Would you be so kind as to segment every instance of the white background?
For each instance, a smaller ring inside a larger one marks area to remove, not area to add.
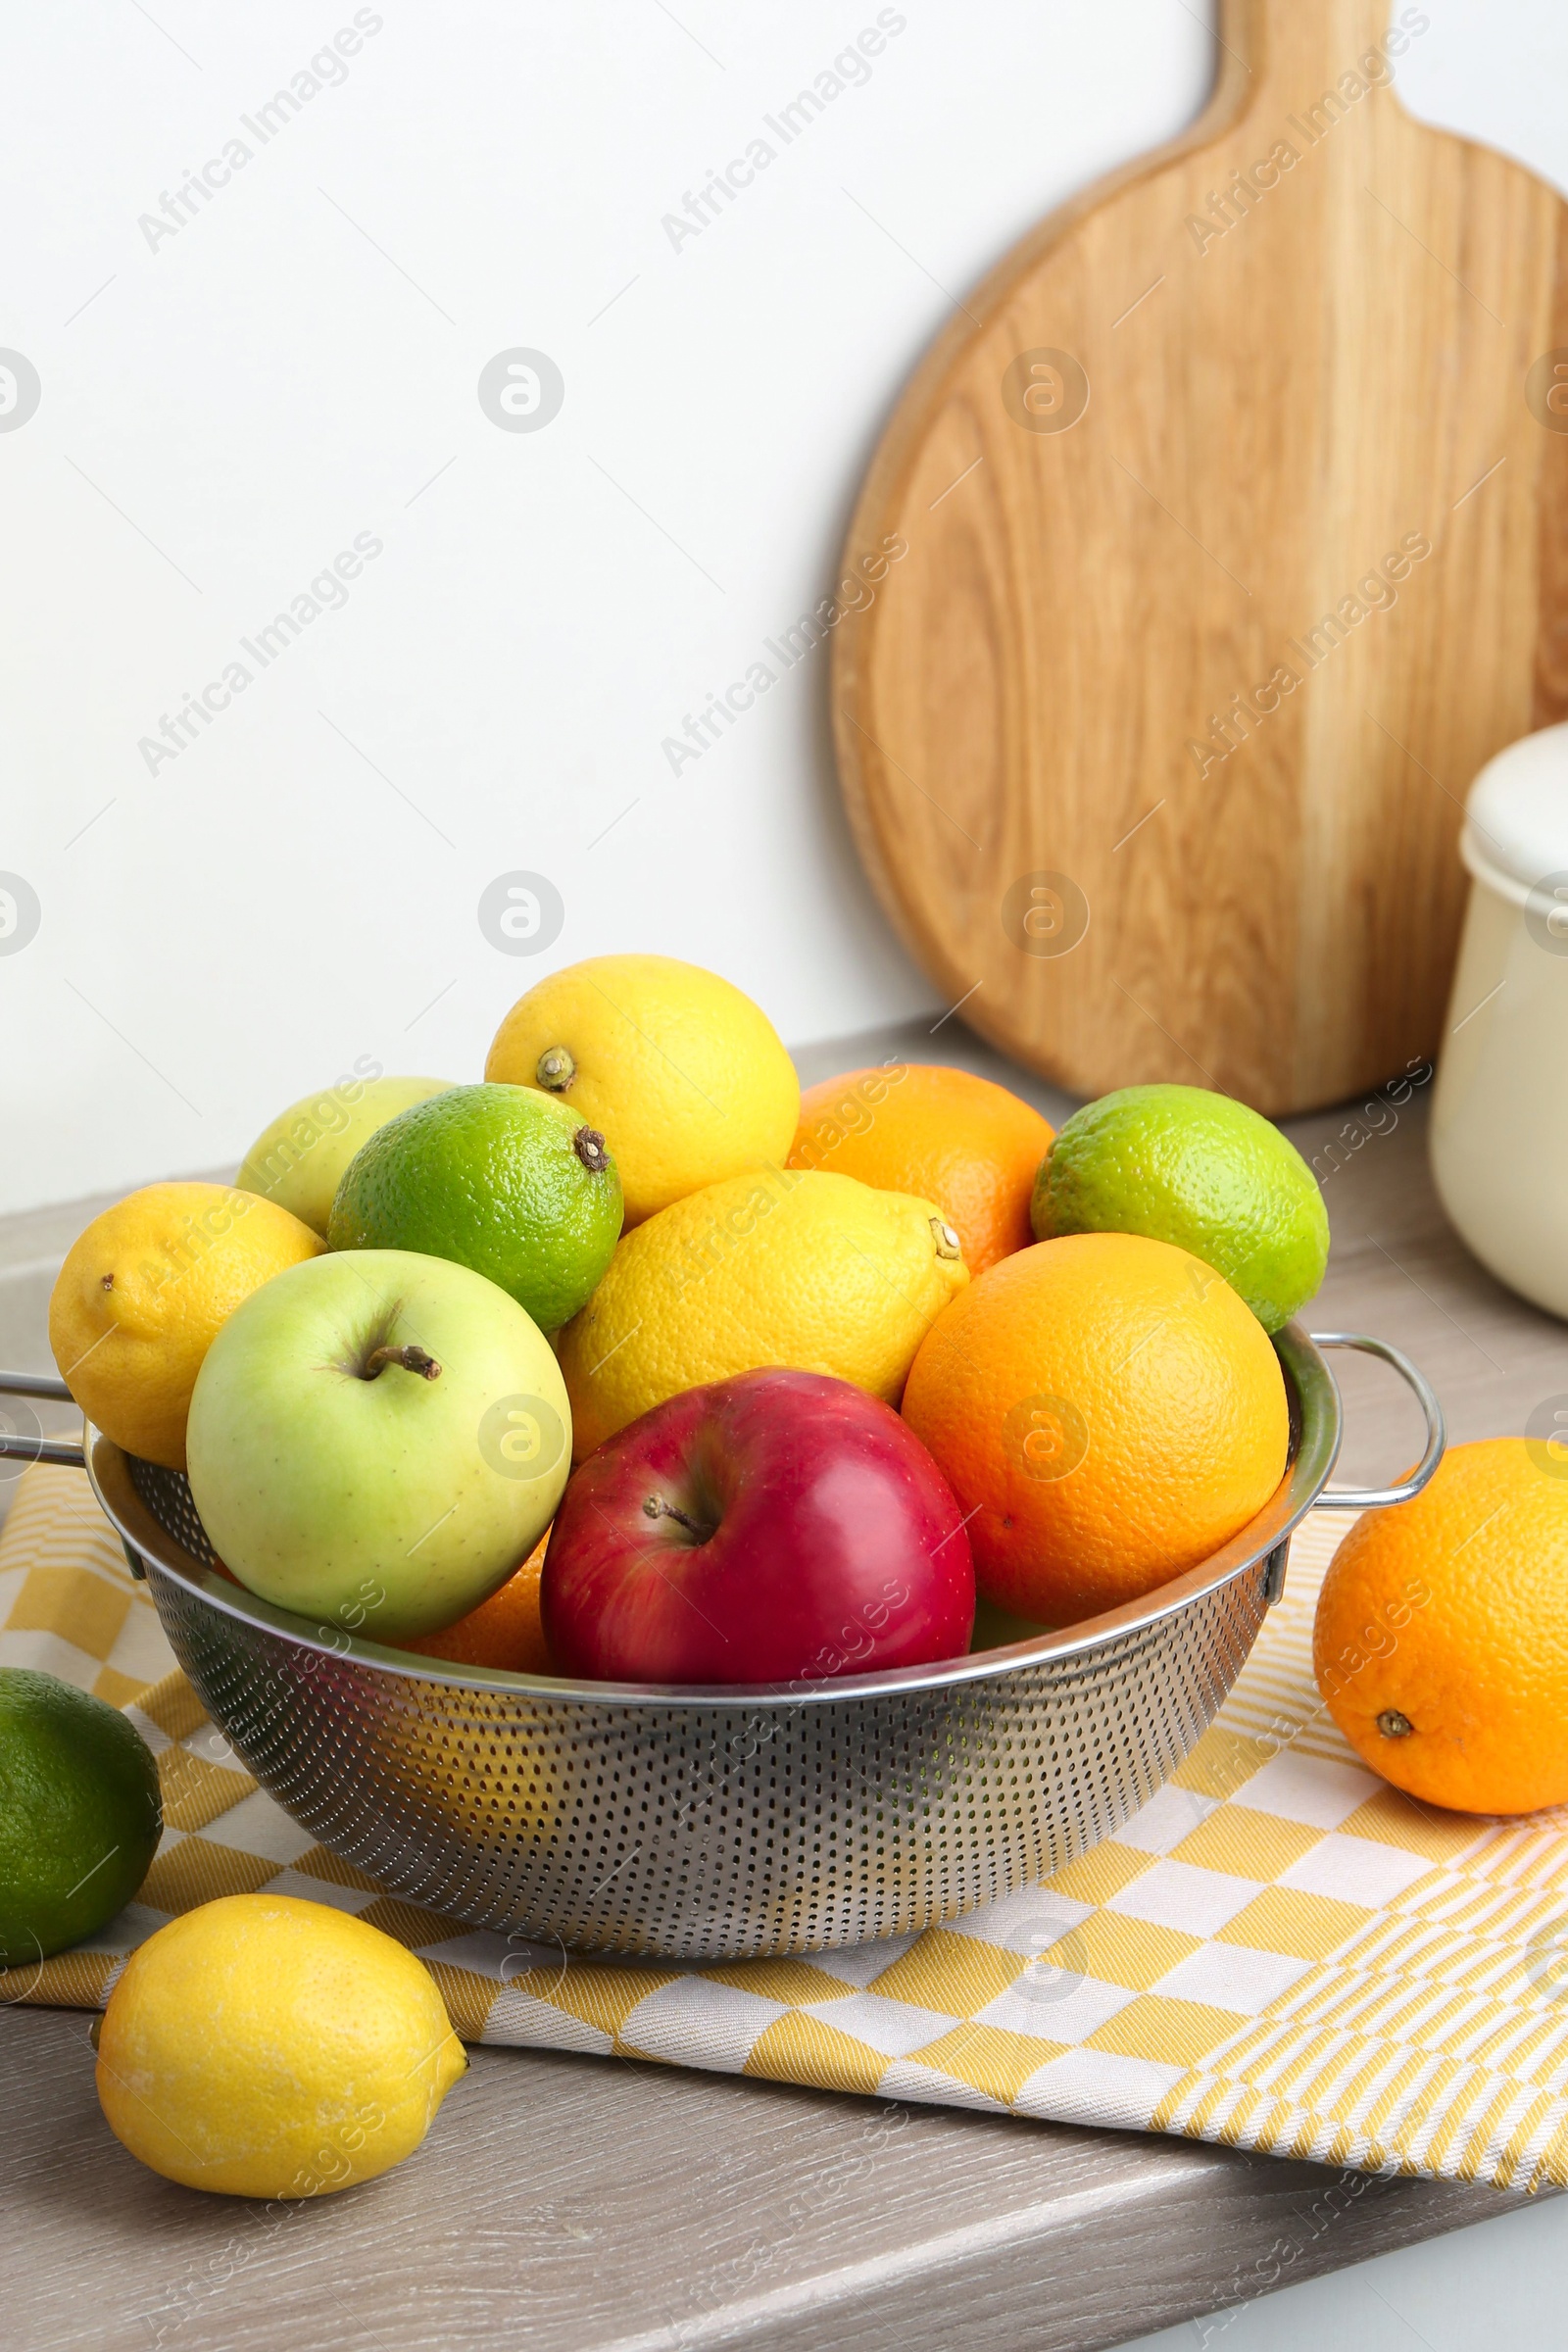
[[[1212,14],[1197,0],[907,0],[886,52],[714,221],[675,251],[661,221],[877,17],[876,0],[652,0],[381,2],[382,25],[347,68],[236,174],[180,232],[150,247],[138,223],[354,16],[352,0],[244,9],[214,0],[84,0],[69,9],[10,10],[0,37],[6,266],[0,336],[41,374],[39,411],[0,444],[0,867],[25,876],[43,908],[37,937],[0,961],[0,1209],[232,1162],[276,1109],[368,1054],[388,1068],[470,1078],[507,1004],[552,965],[608,949],[661,949],[714,965],[759,997],[790,1043],[851,1033],[932,1002],[888,933],[856,867],[831,782],[821,654],[788,673],[721,742],[672,776],[661,742],[831,586],[850,502],[892,399],[956,296],[1054,202],[1189,121],[1212,78]],[[1407,103],[1568,178],[1568,31],[1558,0],[1428,0],[1433,22],[1400,70]],[[137,744],[363,531],[385,552],[193,745],[150,775]],[[514,868],[551,876],[566,906],[560,939],[534,961],[499,954],[475,918],[484,886]],[[479,409],[479,369],[509,346],[544,349],[564,373],[564,407],[541,432],[504,433]]]

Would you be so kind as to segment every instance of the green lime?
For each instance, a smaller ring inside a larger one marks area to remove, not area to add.
[[[1093,1231],[1132,1232],[1179,1246],[1221,1273],[1272,1335],[1318,1290],[1328,1258],[1329,1225],[1318,1185],[1298,1152],[1270,1121],[1228,1096],[1181,1085],[1155,1084],[1118,1090],[1083,1106],[1060,1128],[1037,1175],[1030,1213],[1037,1240]]]
[[[0,1965],[24,1968],[95,1933],[130,1900],[147,1873],[162,1833],[159,1775],[152,1753],[129,1721],[117,1709],[46,1673],[0,1668]]]
[[[371,1135],[347,1166],[334,1197],[328,1228],[330,1250],[395,1249],[452,1260],[477,1272],[511,1295],[547,1334],[570,1319],[592,1295],[610,1261],[622,1225],[622,1185],[603,1136],[563,1102],[531,1089],[500,1082],[452,1088],[400,1113]]]

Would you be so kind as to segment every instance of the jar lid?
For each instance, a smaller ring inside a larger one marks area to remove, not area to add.
[[[1566,721],[1530,734],[1504,749],[1483,767],[1468,796],[1466,821],[1460,839],[1461,858],[1471,873],[1513,903],[1525,906],[1542,883],[1568,877],[1568,725]]]

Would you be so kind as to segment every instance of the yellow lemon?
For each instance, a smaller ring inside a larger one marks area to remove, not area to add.
[[[89,1420],[125,1450],[172,1468],[185,1468],[185,1428],[195,1378],[216,1333],[233,1310],[275,1273],[323,1251],[323,1241],[288,1211],[250,1193],[220,1184],[163,1183],[138,1190],[92,1221],[69,1250],[51,1297],[49,1342],[62,1376]]]
[[[607,1140],[621,1177],[627,1230],[680,1199],[760,1162],[783,1163],[794,1142],[800,1100],[797,1074],[773,1027],[759,1007],[732,984],[700,967],[660,956],[626,955],[587,958],[544,980],[512,1007],[491,1044],[484,1077],[554,1094]]]
[[[442,2100],[468,2064],[431,1975],[406,1948],[366,1921],[323,1904],[265,1893],[217,1899],[172,1921],[133,1952],[111,1996],[100,2027],[96,2082],[102,2111],[122,2144],[153,2171],[191,2187],[259,2198],[304,2197],[331,2192],[389,2170],[419,2146]]]
[[[914,1354],[938,1314],[968,1280],[956,1234],[934,1203],[835,1174],[763,1167],[709,1187],[661,1212],[621,1241],[593,1298],[559,1336],[560,1361],[569,1395],[577,1458],[653,1406],[687,1389],[756,1368],[781,1366],[833,1375],[897,1404]]]

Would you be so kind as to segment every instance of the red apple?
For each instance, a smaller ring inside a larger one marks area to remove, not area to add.
[[[602,1680],[685,1684],[795,1684],[949,1658],[967,1651],[976,1594],[969,1540],[953,1493],[928,1451],[889,1406],[839,1379],[795,1370],[763,1368],[685,1392],[661,1404],[600,1446],[573,1474],[558,1510],[543,1568],[541,1605],[549,1646],[563,1674]]]

